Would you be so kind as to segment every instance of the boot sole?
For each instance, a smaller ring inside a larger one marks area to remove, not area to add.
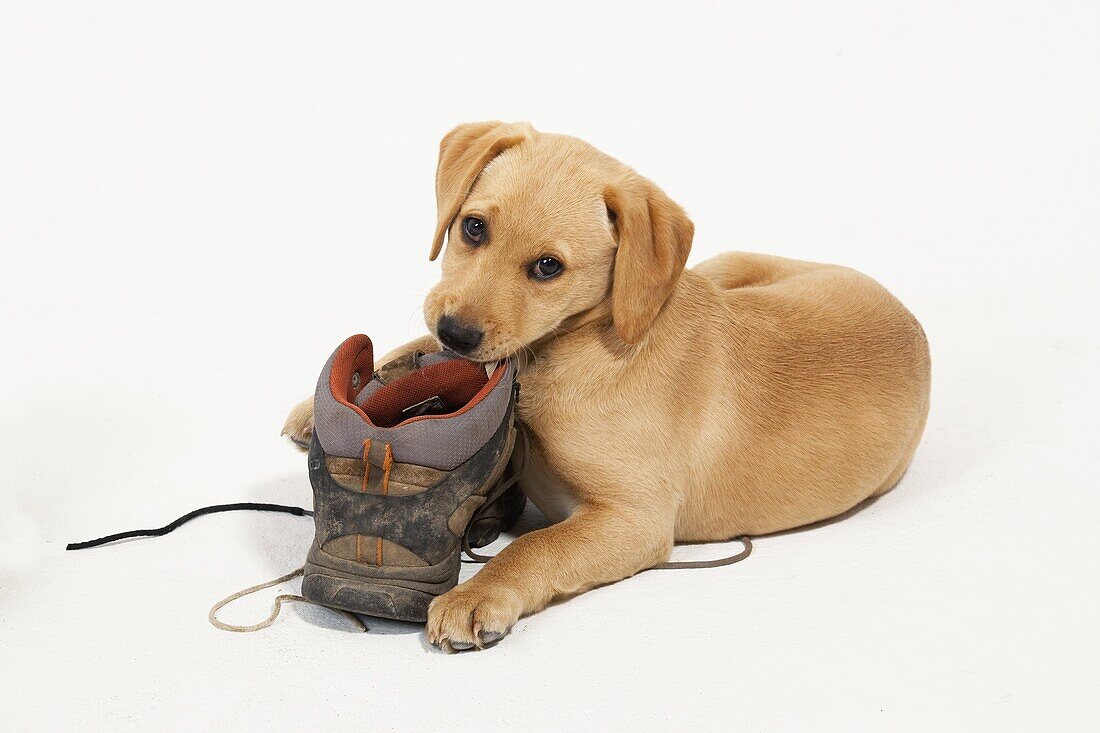
[[[426,622],[428,607],[434,598],[457,585],[460,564],[457,551],[437,566],[411,567],[375,566],[352,562],[326,554],[315,544],[311,547],[304,569],[302,593],[308,600],[330,607],[368,616],[414,622]]]

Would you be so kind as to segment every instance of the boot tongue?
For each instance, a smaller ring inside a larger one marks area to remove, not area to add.
[[[417,351],[414,351],[388,362],[377,369],[374,374],[374,379],[378,381],[383,385],[388,384],[406,374],[416,370],[421,367],[420,360],[424,355]]]
[[[439,395],[435,395],[403,409],[402,413],[402,420],[427,415],[446,415],[452,411]],[[484,364],[486,378],[490,377],[500,364],[499,361]],[[383,380],[388,382],[397,376]],[[381,373],[378,378],[382,379]]]
[[[390,361],[378,368],[372,377],[382,385],[388,384],[410,372],[434,364],[453,359],[463,359],[457,354],[450,351],[442,351],[425,354],[419,351],[414,351]],[[485,363],[486,376],[491,376],[501,363],[500,361]],[[367,390],[372,391],[368,385]],[[361,403],[362,399],[356,401]]]
[[[445,350],[426,354],[419,351],[411,352],[390,361],[380,367],[367,379],[371,380],[364,386],[353,401],[361,408],[376,391],[408,374],[428,366],[451,360],[465,359],[456,353]],[[425,415],[444,415],[452,411],[438,394],[403,409],[401,416],[402,420]],[[487,378],[491,378],[502,362],[494,361],[483,365]]]
[[[374,372],[369,381],[357,396],[355,403],[361,407],[377,389],[398,379],[403,376],[438,360],[435,354],[426,355],[418,351],[414,351],[390,361],[380,367]]]

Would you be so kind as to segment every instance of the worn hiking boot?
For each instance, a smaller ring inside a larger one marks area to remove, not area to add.
[[[360,334],[347,339],[330,358],[319,378],[314,403],[315,427],[307,461],[313,488],[316,534],[304,568],[303,595],[313,602],[361,614],[411,621],[425,621],[430,600],[457,584],[464,537],[472,547],[489,543],[521,512],[525,499],[512,478],[505,480],[516,437],[513,414],[516,393],[515,368],[510,360],[488,367],[446,353],[409,355],[374,370],[373,348],[369,338]]]

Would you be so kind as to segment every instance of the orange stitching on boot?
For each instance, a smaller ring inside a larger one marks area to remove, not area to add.
[[[376,566],[381,566],[383,561],[383,541],[381,536],[378,536],[376,544]]]
[[[356,534],[356,562],[362,562],[362,535]]]
[[[388,486],[390,474],[390,470],[393,462],[392,444],[388,443],[385,446],[383,466],[382,491],[382,495],[388,495]]]
[[[369,481],[371,464],[370,465],[369,454],[371,446],[371,439],[366,439],[363,443],[363,475],[361,481],[361,490],[364,494],[367,490]]]

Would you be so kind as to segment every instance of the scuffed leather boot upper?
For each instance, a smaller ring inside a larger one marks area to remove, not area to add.
[[[316,536],[306,568],[303,593],[312,600],[356,612],[420,620],[431,598],[457,583],[461,537],[505,472],[517,435],[513,423],[515,376],[513,362],[505,361],[488,367],[445,353],[408,356],[374,370],[373,348],[369,338],[360,334],[347,339],[329,359],[318,380],[314,406],[315,426],[308,465],[314,491]]]

